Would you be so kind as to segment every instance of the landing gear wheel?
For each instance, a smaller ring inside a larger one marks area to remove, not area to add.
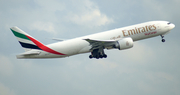
[[[103,58],[103,55],[100,55],[100,58]]]
[[[162,42],[165,42],[165,39],[162,39]]]
[[[94,57],[91,55],[88,57],[91,59]]]
[[[105,58],[107,58],[107,55],[105,54],[102,56]]]

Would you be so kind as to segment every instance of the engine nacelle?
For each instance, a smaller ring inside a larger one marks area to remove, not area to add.
[[[131,48],[133,47],[133,41],[131,37],[126,37],[128,38],[124,38],[118,41],[117,42],[114,47],[119,49],[120,50]]]

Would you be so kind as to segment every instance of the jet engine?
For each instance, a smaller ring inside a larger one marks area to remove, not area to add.
[[[118,48],[120,50],[131,48],[133,47],[133,41],[131,37],[126,37],[128,38],[124,38],[116,42],[116,45],[115,43],[114,48]]]

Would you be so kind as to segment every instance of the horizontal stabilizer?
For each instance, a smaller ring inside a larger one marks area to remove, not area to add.
[[[52,38],[52,40],[59,41],[63,41],[68,39],[62,39],[56,38]]]
[[[19,54],[23,56],[32,55],[39,55],[40,53],[40,51],[29,51]]]

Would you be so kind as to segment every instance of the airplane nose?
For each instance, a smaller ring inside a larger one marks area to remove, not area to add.
[[[170,29],[172,29],[176,26],[174,24],[170,24]]]

